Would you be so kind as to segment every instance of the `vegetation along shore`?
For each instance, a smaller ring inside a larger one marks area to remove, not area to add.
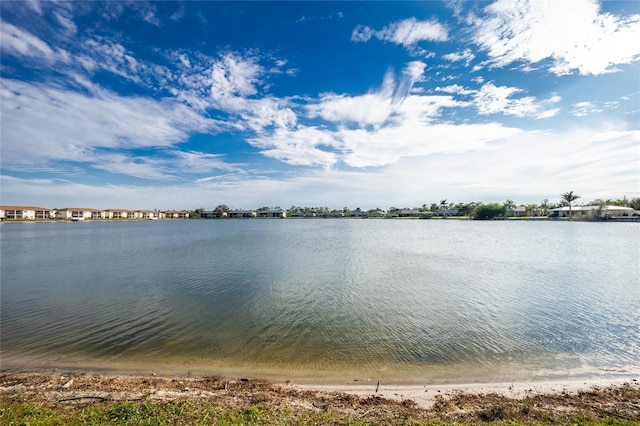
[[[265,206],[254,209],[242,209],[232,208],[225,204],[220,204],[210,210],[202,207],[191,210],[164,210],[98,209],[86,207],[49,208],[32,206],[0,206],[0,221],[43,221],[126,220],[190,219],[263,218],[414,218],[425,219],[438,218],[442,219],[455,218],[485,220],[506,219],[539,219],[614,220],[634,220],[640,217],[640,198],[626,199],[597,199],[581,205],[573,205],[581,197],[570,191],[561,195],[559,202],[553,203],[546,199],[539,204],[535,203],[517,205],[509,199],[502,203],[464,202],[455,203],[442,198],[439,203],[424,204],[420,207],[398,207],[392,206],[386,209],[378,207],[370,209],[344,207],[340,209],[325,207],[305,207],[293,205],[287,209],[276,206]]]
[[[250,424],[274,425],[289,424],[363,425],[382,424],[440,425],[491,424],[527,425],[548,424],[583,425],[640,425],[640,384],[635,380],[607,385],[591,385],[586,382],[554,385],[516,384],[497,387],[477,385],[467,388],[446,386],[415,388],[414,392],[430,397],[420,399],[409,397],[378,383],[359,390],[308,386],[303,387],[290,383],[277,384],[247,378],[130,376],[50,372],[5,372],[0,377],[0,423],[5,425],[100,424],[144,425],[151,424],[231,425]]]

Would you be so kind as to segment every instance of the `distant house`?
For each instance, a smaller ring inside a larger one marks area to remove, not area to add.
[[[361,218],[367,218],[368,216],[368,212],[366,211],[357,210],[353,210],[346,213],[347,218],[348,217]]]
[[[344,213],[341,211],[334,210],[329,213],[329,217],[344,217]]]
[[[257,217],[257,213],[255,211],[249,210],[235,209],[237,210],[230,210],[226,215],[230,218],[253,218]]]
[[[189,217],[189,213],[186,211],[182,210],[176,211],[178,210],[168,210],[163,212],[165,215],[165,217],[170,219],[172,218],[176,219],[177,218],[181,219],[185,219]]]
[[[260,218],[283,218],[287,217],[286,211],[285,211],[281,209],[271,209],[267,210],[261,210],[257,212],[257,216]]]
[[[571,216],[579,218],[590,217],[594,217],[596,214],[598,209],[602,209],[600,213],[603,217],[626,216],[632,216],[637,213],[633,208],[610,205],[604,206],[571,206]],[[549,217],[569,217],[569,206],[565,206],[549,210]]]
[[[96,215],[100,215],[100,219],[102,212],[96,209],[90,208],[67,207],[62,209],[57,210],[56,214],[59,218],[68,220],[72,220],[76,221],[79,220],[92,219]]]
[[[134,214],[134,218],[139,219],[157,219],[156,211],[152,210],[137,210],[133,212]]]
[[[527,210],[526,212],[526,208],[523,204],[514,208],[510,208],[509,211],[508,215],[514,217],[522,217],[526,216]]]
[[[104,212],[105,218],[110,219],[121,219],[134,218],[136,214],[132,211],[124,209],[106,209],[108,210],[104,210]]]
[[[374,217],[372,218],[380,217],[384,217],[388,214],[385,211],[381,210],[372,210],[368,212],[368,217]]]
[[[55,218],[55,210],[46,208],[30,206],[0,206],[0,219],[5,220],[43,220]]]
[[[397,209],[392,211],[387,215],[390,217],[418,217],[422,214],[421,213],[418,209],[410,209],[406,208],[408,209]]]
[[[434,214],[434,215],[439,216],[459,216],[459,210],[455,208],[448,208],[450,209],[437,210]]]

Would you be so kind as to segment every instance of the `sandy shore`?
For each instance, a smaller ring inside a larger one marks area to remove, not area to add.
[[[362,384],[333,385],[319,384],[306,384],[294,385],[297,389],[330,392],[342,392],[361,397],[376,396],[396,401],[411,400],[421,407],[426,408],[431,408],[439,397],[448,397],[461,394],[483,395],[492,394],[511,399],[521,399],[534,395],[549,395],[585,392],[595,387],[602,388],[612,386],[616,387],[628,383],[639,383],[639,379],[601,379],[579,380],[559,380],[520,382],[476,383],[464,384],[414,385],[399,385],[377,382]]]
[[[527,423],[565,423],[583,419],[603,419],[616,418],[640,422],[640,379],[618,380],[543,381],[510,383],[483,383],[442,385],[388,385],[369,382],[341,385],[284,382],[280,383],[244,378],[166,376],[147,375],[143,376],[113,375],[91,372],[25,372],[4,370],[0,375],[0,402],[9,403],[44,405],[58,412],[73,413],[89,406],[107,406],[120,403],[147,404],[187,401],[202,409],[213,407],[224,412],[241,412],[249,407],[258,407],[276,418],[294,413],[314,419],[327,414],[337,419],[368,419],[374,423],[402,419],[429,421],[440,419],[445,421],[478,424],[512,420]]]

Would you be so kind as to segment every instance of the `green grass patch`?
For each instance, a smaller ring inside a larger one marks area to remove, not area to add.
[[[39,403],[7,402],[0,402],[0,424],[7,426],[22,425],[34,426],[55,425],[104,425],[108,424],[157,426],[168,425],[219,425],[223,426],[244,425],[351,425],[355,426],[376,425],[451,425],[484,424],[509,425],[514,426],[563,424],[569,426],[623,426],[640,425],[640,421],[615,418],[577,418],[564,423],[550,422],[532,422],[524,420],[511,419],[503,413],[492,411],[486,413],[486,417],[468,423],[440,418],[419,421],[408,418],[380,419],[364,419],[339,414],[325,413],[297,413],[292,409],[276,412],[269,408],[257,406],[248,406],[238,409],[222,409],[209,402],[181,400],[179,401],[157,401],[123,402],[83,406],[61,406],[49,407]]]

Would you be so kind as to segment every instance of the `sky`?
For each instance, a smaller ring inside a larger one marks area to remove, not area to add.
[[[0,1],[1,102],[0,202],[5,205],[148,209],[211,209],[223,203],[233,208],[316,206],[362,208],[415,207],[442,201],[539,203],[546,199],[558,203],[561,194],[572,190],[584,200],[640,197],[640,2],[577,0],[420,1],[220,2],[153,2],[9,1]]]

